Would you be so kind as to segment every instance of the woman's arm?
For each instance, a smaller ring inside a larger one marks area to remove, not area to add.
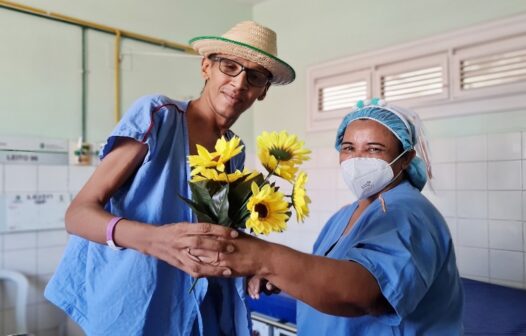
[[[282,290],[294,297],[325,313],[340,316],[359,316],[368,314],[377,315],[393,310],[382,294],[376,280],[369,271],[359,264],[351,261],[343,261],[303,253],[281,245],[267,242],[247,235],[244,235],[232,242],[236,248],[236,253],[229,255],[222,255],[221,265],[232,269],[235,274],[248,275],[253,274],[263,277]]]
[[[117,225],[114,232],[114,241],[120,246],[137,250],[145,254],[159,258],[181,269],[194,276],[202,273],[208,275],[223,275],[227,269],[223,267],[216,269],[209,265],[198,263],[190,254],[190,250],[198,250],[206,257],[215,259],[218,251],[226,251],[228,242],[217,238],[237,236],[237,232],[223,227],[204,223],[200,224],[180,223],[172,225],[155,226],[126,219],[122,219]],[[133,176],[144,159],[147,152],[147,146],[132,139],[124,138],[119,138],[113,149],[104,159],[84,186],[72,201],[66,213],[66,228],[68,232],[102,244],[106,244],[106,225],[113,215],[104,210],[104,206],[111,196],[129,179]]]

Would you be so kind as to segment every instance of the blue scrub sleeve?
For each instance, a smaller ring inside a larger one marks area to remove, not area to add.
[[[376,279],[384,296],[395,310],[395,314],[385,314],[378,317],[383,323],[395,326],[400,324],[401,320],[413,312],[428,290],[436,276],[435,272],[437,259],[436,253],[437,249],[436,242],[430,233],[418,229],[419,220],[406,212],[398,211],[392,207],[385,213],[379,211],[377,216],[369,221],[367,227],[360,233],[361,239],[349,249],[344,258],[358,263],[367,269]]]
[[[148,162],[155,151],[155,145],[157,142],[157,130],[160,126],[161,122],[156,122],[156,119],[160,119],[157,112],[163,108],[174,104],[163,104],[162,97],[150,96],[146,96],[137,100],[123,116],[114,129],[101,149],[99,156],[101,160],[112,150],[118,137],[128,137],[145,144],[149,147],[143,163]]]

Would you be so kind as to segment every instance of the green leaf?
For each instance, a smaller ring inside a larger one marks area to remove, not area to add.
[[[207,185],[206,181],[201,181],[197,182],[193,182],[189,183],[189,186],[191,190],[192,194],[192,198],[194,202],[204,204],[210,205],[212,202],[211,197],[208,190],[206,186]]]
[[[190,188],[192,192],[192,199],[195,203],[200,205],[200,211],[205,213],[215,220],[211,223],[217,223],[217,214],[214,208],[213,201],[208,189],[207,188],[207,181],[200,181],[198,182],[193,182],[189,183]]]
[[[220,188],[212,197],[214,209],[218,219],[218,223],[226,226],[230,226],[230,219],[228,215],[229,206],[228,195],[229,189],[229,185],[227,184]]]
[[[215,221],[209,213],[208,211],[209,211],[207,207],[202,204],[197,203],[178,194],[178,195],[193,211],[200,222],[216,223],[218,221]]]
[[[224,182],[220,182],[211,180],[207,180],[205,186],[206,184],[206,188],[209,194],[213,196],[215,194],[220,190],[221,190],[226,183]]]
[[[240,228],[246,228],[246,222],[249,218],[251,213],[250,213],[247,208],[246,211],[241,212],[241,214],[239,218],[234,221],[237,223],[237,227]]]
[[[246,222],[247,220],[250,216],[251,212],[247,209],[246,204],[245,202],[244,204],[237,208],[230,211],[230,217],[233,224],[236,228],[242,228],[242,229],[246,228]],[[232,203],[230,206],[231,210],[233,208]]]
[[[252,181],[259,185],[264,181],[263,174],[258,174],[253,178],[249,180],[245,180],[239,183],[233,185],[229,194],[229,199],[230,203],[238,208],[246,202],[252,193],[251,187]]]

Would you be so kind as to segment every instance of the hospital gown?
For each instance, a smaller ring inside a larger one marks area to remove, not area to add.
[[[249,335],[249,313],[245,303],[245,291],[242,279],[200,279],[193,292],[189,293],[193,279],[187,274],[163,261],[131,249],[115,251],[104,245],[89,241],[77,236],[71,236],[61,263],[45,290],[45,297],[62,309],[90,335],[214,335]],[[125,183],[108,202],[106,209],[114,215],[155,225],[187,221],[192,222],[194,217],[191,211],[180,199],[179,195],[189,198],[190,194],[187,182],[190,172],[186,161],[189,150],[186,111],[188,103],[172,100],[163,96],[148,96],[137,101],[117,125],[102,150],[101,157],[105,157],[113,148],[116,137],[128,137],[144,143],[149,147],[146,157],[131,180]],[[244,163],[244,152],[231,160],[229,170],[240,169]],[[226,135],[229,139],[234,134],[229,131]]]
[[[378,316],[342,317],[325,314],[299,301],[297,312],[298,335],[419,335],[449,336],[462,334],[463,291],[456,263],[452,240],[445,220],[433,205],[416,188],[406,181],[382,194],[385,206],[385,213],[379,198],[368,206],[346,236],[342,236],[350,218],[357,207],[357,203],[344,207],[329,219],[314,245],[314,254],[323,256],[328,252],[327,257],[335,259],[358,263],[368,270],[375,278],[384,296],[394,309],[393,313],[388,313]]]

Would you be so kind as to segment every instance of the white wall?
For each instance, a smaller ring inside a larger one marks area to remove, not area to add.
[[[11,122],[0,123],[0,134],[53,137],[76,139],[82,134],[81,112],[82,106],[82,33],[80,27],[17,12],[0,7],[0,117]],[[25,0],[18,3],[141,34],[184,44],[191,38],[199,35],[222,34],[235,23],[251,18],[251,6],[232,1],[153,0],[147,3],[140,1],[64,1],[60,0],[32,1]],[[182,58],[152,54],[175,54],[173,50],[123,38],[122,46],[121,101],[121,115],[139,97],[146,94],[161,93],[176,99],[185,99],[198,96],[203,84],[199,71],[200,58]],[[86,138],[92,142],[102,142],[115,124],[114,107],[114,36],[97,31],[88,30],[86,47],[87,67],[87,109]],[[250,143],[252,131],[252,115],[249,110],[239,121],[234,129]]]
[[[317,1],[287,0],[289,1],[269,0],[255,6],[253,11],[254,19],[273,28],[278,34],[278,49],[280,57],[293,66],[297,73],[297,78],[294,83],[285,87],[272,87],[266,100],[255,107],[254,120],[254,130],[255,136],[264,130],[274,130],[285,129],[307,138],[307,143],[311,148],[332,146],[334,139],[334,132],[312,132],[306,135],[307,105],[307,69],[311,66],[332,60],[392,46],[400,43],[407,42],[521,13],[526,12],[526,2],[519,0],[498,1],[486,0],[465,0],[461,1],[449,0],[382,0],[370,1],[366,0],[344,1],[335,0]],[[434,123],[425,124],[433,134]]]
[[[27,307],[28,327],[30,331],[39,335],[59,335],[59,328],[66,328],[66,316],[53,305],[45,300],[42,294],[46,284],[53,273],[61,258],[68,238],[65,229],[56,229],[38,230],[15,232],[0,232],[0,268],[21,272],[28,277],[30,284],[30,289]],[[70,195],[75,195],[94,170],[94,166],[37,165],[16,164],[0,164],[0,198],[4,207],[4,195],[36,193],[41,194],[61,192]],[[17,289],[13,282],[5,282],[0,285],[0,334],[6,334],[15,333],[14,305]],[[30,224],[37,227],[44,224],[38,216],[32,216],[35,223]]]
[[[307,84],[307,71],[310,66],[444,33],[525,12],[526,1],[508,1],[470,0],[462,1],[444,0],[422,1],[417,0],[343,1],[284,1],[270,0],[254,6],[254,19],[278,31],[279,55],[297,70],[297,81],[290,86],[273,88],[264,102],[255,108],[254,121],[254,137],[262,131],[285,129],[301,136],[313,151],[313,161],[305,167],[309,175],[308,191],[313,200],[311,217],[303,225],[290,225],[286,233],[269,237],[274,241],[283,242],[308,252],[315,236],[330,214],[344,204],[352,201],[340,177],[336,152],[333,147],[335,131],[308,132],[306,125],[308,109]],[[525,111],[519,110],[427,120],[424,123],[431,138],[431,148],[434,155],[437,194],[426,193],[446,217],[454,238],[460,270],[463,276],[517,287],[526,288],[525,264],[526,260],[526,228],[522,215],[526,202],[523,193],[522,181],[526,178],[521,154],[523,133],[526,129]],[[472,150],[471,144],[481,156],[466,160]]]
[[[455,243],[458,265],[463,276],[483,281],[521,288],[526,288],[525,268],[526,258],[526,219],[523,215],[525,197],[524,186],[526,179],[525,143],[526,133],[516,132],[484,134],[466,136],[435,138],[432,143],[434,150],[434,171],[437,177],[434,182],[434,193],[428,189],[423,193],[432,200],[446,218]]]

